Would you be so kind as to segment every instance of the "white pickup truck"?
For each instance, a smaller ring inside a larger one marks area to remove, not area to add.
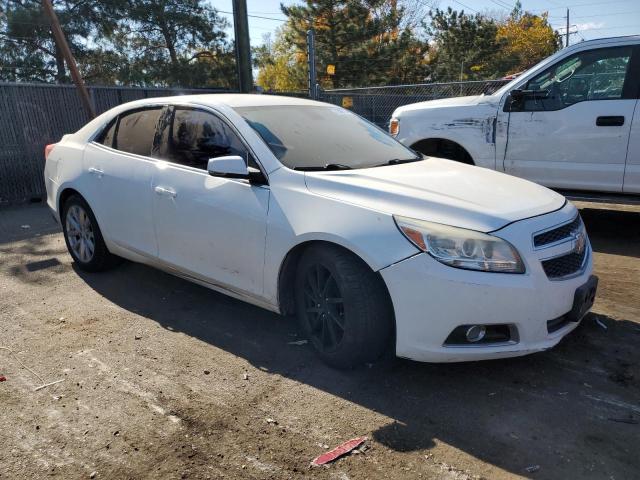
[[[640,194],[640,35],[587,41],[566,48],[546,59],[492,94],[429,101],[403,106],[394,111],[390,124],[390,132],[403,143],[422,153],[456,160],[516,175],[558,190],[628,194]]]

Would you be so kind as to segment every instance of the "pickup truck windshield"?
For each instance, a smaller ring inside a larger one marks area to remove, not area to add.
[[[279,105],[274,106],[240,107],[234,108],[262,138],[281,163],[290,168],[300,170],[337,170],[367,168],[421,160],[421,156],[401,144],[384,131],[360,117],[338,106]]]

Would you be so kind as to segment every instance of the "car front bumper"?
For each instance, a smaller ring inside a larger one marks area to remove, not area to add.
[[[535,250],[531,244],[531,233],[550,224],[564,222],[576,213],[571,205],[551,214],[516,223],[496,233],[518,247],[527,267],[526,274],[488,273],[457,269],[441,264],[426,253],[421,253],[390,266],[380,271],[389,291],[395,311],[396,329],[396,356],[427,362],[458,362],[513,357],[546,350],[554,346],[567,334],[578,326],[579,321],[567,321],[558,329],[549,333],[547,322],[566,315],[572,310],[576,290],[589,281],[593,269],[591,248],[587,241],[587,256],[582,269],[570,278],[555,281],[548,279],[539,261],[567,246],[556,246],[550,249]],[[470,344],[462,346],[445,346],[445,341],[455,328],[464,325],[506,325],[516,328],[517,334],[512,341],[492,344]]]

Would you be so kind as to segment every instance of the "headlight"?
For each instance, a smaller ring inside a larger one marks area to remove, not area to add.
[[[416,246],[440,262],[453,267],[487,272],[524,273],[525,269],[523,261],[515,248],[508,242],[498,237],[470,230],[404,217],[394,216],[395,222],[402,233]]]

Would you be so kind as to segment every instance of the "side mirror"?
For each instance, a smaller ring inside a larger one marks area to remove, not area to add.
[[[267,184],[266,179],[260,170],[247,166],[245,160],[240,156],[235,155],[231,156],[225,156],[208,159],[207,170],[210,176],[238,179],[245,179],[254,184]]]
[[[548,99],[550,94],[550,90],[535,90],[515,89],[510,91],[509,96],[505,105],[504,111],[523,111],[525,100],[541,100]]]

